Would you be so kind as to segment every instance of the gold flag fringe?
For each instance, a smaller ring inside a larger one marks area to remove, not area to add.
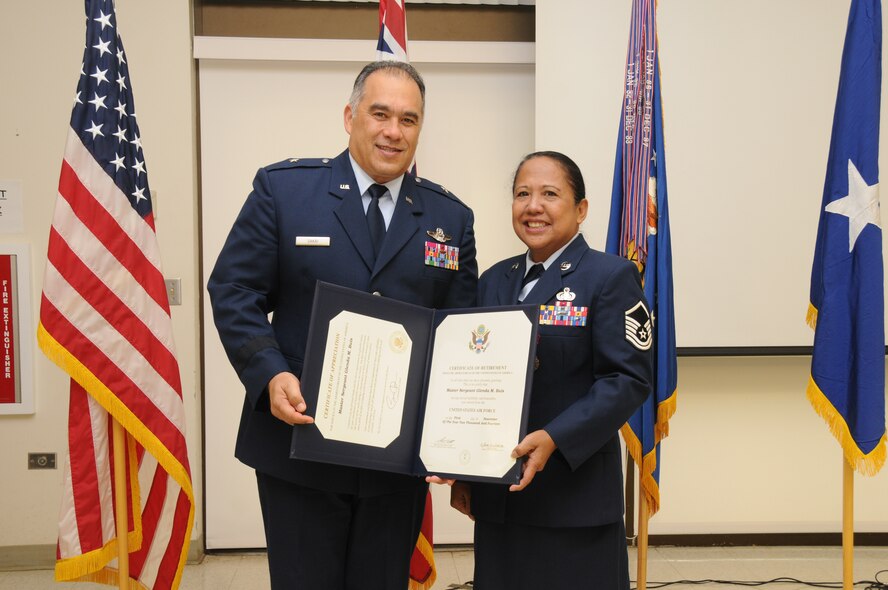
[[[409,590],[429,590],[433,585],[436,580],[436,571],[433,548],[423,533],[420,533],[417,543],[420,552],[426,560],[431,566],[431,572],[429,576],[423,583],[412,579],[409,580]]]
[[[812,376],[809,380],[806,393],[809,400],[816,413],[824,419],[833,435],[838,441],[843,449],[844,455],[850,466],[857,472],[867,476],[875,476],[883,466],[886,460],[886,436],[884,432],[880,440],[872,451],[866,454],[861,450],[852,436],[845,420],[817,385]]]
[[[806,323],[813,329],[817,328],[816,327],[818,312],[817,308],[813,306],[810,302],[806,316]]]
[[[79,577],[75,580],[68,580],[79,582],[93,582],[98,584],[114,586],[119,586],[119,572],[116,568],[106,567],[99,571]],[[128,590],[152,590],[137,580],[130,578],[127,585]]]
[[[628,451],[640,471],[639,488],[646,497],[649,509],[649,515],[653,516],[659,509],[659,488],[656,481],[653,477],[653,473],[656,468],[656,448],[642,458],[642,447],[641,442],[626,422],[620,429]]]
[[[677,400],[677,388],[670,397],[658,404],[657,409],[657,422],[655,425],[655,441],[657,444],[668,436],[669,432],[669,426],[668,422],[675,413]]]
[[[172,589],[179,586],[187,557],[193,526],[195,506],[192,484],[186,469],[145,425],[97,377],[51,335],[40,322],[37,331],[37,342],[43,353],[83,387],[99,404],[123,426],[129,437],[133,438],[151,454],[187,495],[190,505],[189,514],[182,548]],[[76,557],[58,561],[56,567],[56,579],[61,581],[60,575],[64,575],[64,580],[92,580],[105,584],[117,584],[117,571],[107,567],[103,570],[95,571],[117,556],[117,543],[116,538],[99,550]],[[140,501],[132,504],[137,530],[128,534],[128,539],[133,538],[132,551],[140,547],[142,538],[141,521],[139,513]],[[130,590],[146,590],[138,581],[130,579]],[[137,469],[131,480],[138,487]],[[139,499],[138,489],[132,491],[131,497]],[[132,460],[135,461],[135,453],[131,453]],[[113,546],[113,553],[108,549]]]

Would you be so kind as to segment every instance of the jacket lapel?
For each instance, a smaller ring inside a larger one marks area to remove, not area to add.
[[[588,251],[588,247],[582,235],[579,235],[547,270],[541,276],[539,280],[523,301],[524,304],[545,304],[552,300],[563,288],[568,276],[576,270],[584,254]]]
[[[334,213],[368,269],[373,270],[373,248],[361,198],[348,156],[347,151],[339,155],[333,162],[329,191],[331,195],[342,201],[334,209]]]
[[[378,274],[405,246],[420,228],[419,219],[423,212],[423,200],[416,190],[415,177],[408,173],[404,177],[391,221],[387,230],[385,239],[373,270],[373,275]],[[415,256],[422,256],[422,252],[417,252]],[[366,233],[369,237],[369,229]]]
[[[513,258],[512,264],[506,268],[503,276],[496,293],[498,305],[515,305],[519,294],[522,280],[526,272],[525,255]]]

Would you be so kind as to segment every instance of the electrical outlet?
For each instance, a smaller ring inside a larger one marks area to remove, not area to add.
[[[56,469],[56,453],[28,453],[28,469]]]
[[[171,279],[165,279],[165,283],[169,301],[169,305],[182,305],[181,290],[181,278],[173,278]]]

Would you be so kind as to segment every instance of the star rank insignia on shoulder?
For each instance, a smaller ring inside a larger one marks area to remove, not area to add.
[[[642,301],[638,301],[633,307],[625,311],[625,335],[627,341],[639,350],[645,351],[651,348],[653,340],[651,317],[645,305]]]

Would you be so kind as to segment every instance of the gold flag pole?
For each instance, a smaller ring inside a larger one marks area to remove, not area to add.
[[[129,588],[128,536],[127,497],[125,447],[125,430],[115,418],[112,425],[113,434],[113,450],[115,493],[115,512],[118,548],[118,573],[119,589],[124,590]]]
[[[637,590],[646,590],[647,563],[648,535],[649,509],[644,491],[639,485],[638,530],[637,567]],[[639,465],[639,482],[641,482],[642,476]]]
[[[843,590],[853,590],[853,559],[854,543],[853,520],[853,506],[854,474],[851,466],[843,454],[843,531],[842,535],[843,557]]]

